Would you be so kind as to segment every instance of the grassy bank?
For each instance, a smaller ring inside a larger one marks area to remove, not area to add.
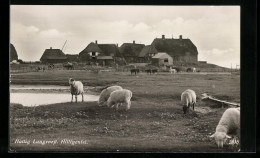
[[[201,101],[199,98],[195,111],[188,115],[183,115],[182,109],[180,105],[180,93],[189,88],[195,90],[198,95],[205,92],[210,94],[220,99],[235,102],[240,102],[240,75],[228,75],[212,74],[208,75],[194,74],[178,74],[160,73],[156,75],[146,75],[145,73],[135,76],[125,72],[109,72],[95,73],[83,71],[49,71],[43,73],[35,72],[12,75],[12,84],[28,84],[51,85],[67,85],[68,78],[71,77],[82,81],[85,86],[96,86],[119,85],[133,92],[132,105],[130,110],[126,112],[122,106],[118,112],[114,109],[110,109],[106,107],[97,107],[97,102],[73,103],[63,103],[34,107],[25,107],[14,104],[10,105],[10,141],[11,149],[15,151],[25,150],[58,151],[135,151],[200,152],[217,152],[236,151],[238,150],[227,146],[223,149],[217,149],[215,142],[207,137],[213,133],[218,122],[225,108],[221,109],[218,103],[207,101]],[[50,144],[41,145],[32,143],[33,139],[38,140],[57,140],[58,143],[54,145]],[[84,140],[83,144],[74,145],[61,143],[63,139],[76,140]],[[28,145],[14,142],[18,139],[23,140],[27,139],[32,142]]]

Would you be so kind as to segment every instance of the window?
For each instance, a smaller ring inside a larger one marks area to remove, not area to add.
[[[167,61],[168,63],[168,58],[164,59],[165,64]]]
[[[92,56],[95,56],[95,52],[92,52]]]

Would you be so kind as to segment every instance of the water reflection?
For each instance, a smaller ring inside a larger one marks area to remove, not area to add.
[[[24,106],[36,106],[50,104],[58,103],[69,102],[71,101],[71,96],[72,95],[68,94],[47,93],[10,93],[10,103],[18,103],[23,105]],[[97,101],[99,97],[100,96],[93,95],[89,95],[85,94],[84,97],[85,102],[88,101]],[[81,96],[78,96],[78,101],[80,102],[82,101]],[[74,100],[75,102],[75,97]]]

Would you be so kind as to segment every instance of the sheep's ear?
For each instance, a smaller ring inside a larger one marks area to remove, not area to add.
[[[210,136],[208,137],[213,138],[215,135],[215,133]]]
[[[226,138],[231,138],[231,136],[227,135],[226,134]]]

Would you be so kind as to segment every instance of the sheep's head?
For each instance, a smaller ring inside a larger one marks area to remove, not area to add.
[[[185,115],[188,111],[189,109],[189,107],[185,105],[183,105],[183,106],[183,111]]]
[[[98,103],[99,106],[103,106],[107,99],[107,96],[106,98],[105,94],[107,90],[108,89],[103,89],[101,93],[99,98]]]
[[[70,78],[69,81],[69,85],[72,85],[73,83],[73,81],[76,81],[72,78]]]
[[[219,148],[223,148],[223,146],[226,142],[228,138],[232,138],[229,136],[224,132],[218,132],[214,133],[214,134],[210,136],[210,138],[214,137],[217,145]]]

